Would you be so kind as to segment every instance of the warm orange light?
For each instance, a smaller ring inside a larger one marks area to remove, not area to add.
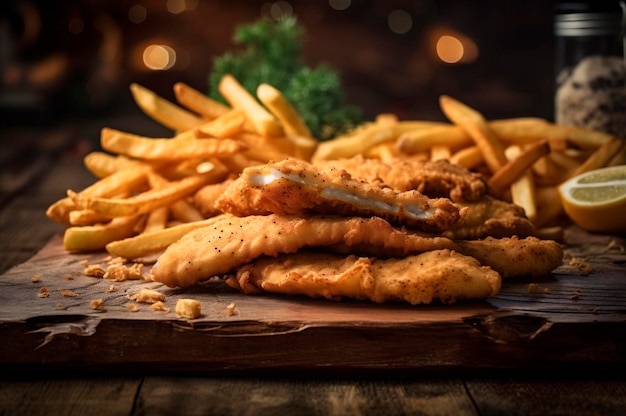
[[[442,62],[449,64],[462,64],[474,62],[477,58],[479,53],[478,47],[472,39],[465,35],[450,28],[444,27],[439,27],[432,30],[428,37],[428,43],[432,45],[434,56]]]
[[[157,45],[153,44],[146,47],[143,53],[143,62],[146,67],[153,70],[169,70],[176,62],[176,53],[172,48],[166,45]]]
[[[455,37],[448,35],[443,35],[437,40],[436,47],[437,56],[444,62],[449,63],[456,63],[460,61],[463,57],[464,53],[464,49],[463,45],[459,39]]]

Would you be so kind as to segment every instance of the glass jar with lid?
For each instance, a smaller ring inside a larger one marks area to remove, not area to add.
[[[588,2],[576,1],[555,2],[555,14],[554,18],[556,79],[555,108],[555,121],[560,124],[581,126],[607,132],[626,139],[626,63],[624,53],[626,42],[624,35],[626,10],[625,1],[609,1],[597,0]]]

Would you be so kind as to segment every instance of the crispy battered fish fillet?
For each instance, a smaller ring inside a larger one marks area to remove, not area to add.
[[[525,237],[534,235],[535,231],[535,226],[527,217],[522,207],[515,204],[504,201],[485,195],[479,201],[464,203],[459,203],[468,209],[460,223],[443,232],[442,235],[456,240],[477,239],[484,238],[488,236],[501,238],[514,236]]]
[[[552,240],[542,240],[535,237],[520,238],[514,237],[500,239],[489,237],[482,240],[470,240],[458,241],[459,251],[475,258],[483,264],[488,265],[499,272],[503,278],[520,277],[537,277],[544,276],[563,264],[563,250],[560,244]]]
[[[354,255],[343,256],[335,254],[306,251],[283,255],[277,258],[263,257],[238,269],[236,275],[228,276],[227,283],[246,294],[253,294],[265,291],[293,295],[302,295],[333,300],[348,298],[378,302],[407,302],[414,305],[439,301],[445,304],[452,304],[459,300],[482,299],[498,294],[501,286],[501,276],[491,268],[483,266],[475,259],[447,249],[431,251],[402,258],[380,259],[373,257],[361,257]]]
[[[350,158],[317,161],[315,165],[323,169],[336,168],[345,170],[355,178],[366,181],[374,185],[393,188],[400,191],[414,189],[431,198],[448,197],[460,207],[468,207],[460,223],[443,232],[443,235],[455,239],[476,239],[488,236],[501,237],[509,237],[515,235],[522,237],[534,235],[535,227],[528,219],[520,206],[488,196],[488,185],[483,175],[469,170],[446,160],[429,161],[417,160],[399,160],[391,164],[375,159],[365,158],[360,155]]]
[[[194,194],[194,204],[205,217],[211,217],[222,213],[222,211],[215,207],[215,202],[224,191],[234,180],[234,178],[228,178],[222,182],[206,185]]]
[[[446,230],[459,223],[466,209],[460,209],[447,198],[430,199],[416,190],[401,192],[388,188],[384,188],[354,179],[344,170],[331,169],[323,171],[304,161],[295,159],[285,159],[277,162],[246,168],[240,175],[224,192],[215,203],[216,207],[224,212],[239,216],[262,215],[273,213],[290,215],[315,213],[365,217],[378,216],[396,224],[436,233]]]
[[[562,263],[562,250],[559,244],[550,240],[508,238],[456,242],[447,238],[394,227],[382,218],[345,217],[332,215],[292,216],[273,214],[262,216],[237,217],[226,214],[212,225],[191,231],[166,249],[151,270],[151,279],[171,287],[187,287],[205,279],[230,273],[238,267],[262,256],[277,256],[281,254],[294,253],[301,249],[315,247],[337,252],[380,257],[403,257],[407,255],[442,249],[450,249],[476,258],[485,266],[489,266],[506,277],[542,274],[547,274]]]
[[[378,159],[368,158],[359,155],[349,158],[316,161],[315,165],[324,170],[332,168],[345,170],[356,179],[365,181],[373,185],[388,187],[401,191],[416,190],[432,198],[448,197],[455,202],[480,200],[488,191],[487,182],[483,175],[471,171],[461,166],[453,164],[446,160],[429,161],[425,160],[397,160],[390,164]]]
[[[446,248],[455,248],[456,244],[452,240],[442,237],[435,237],[417,232],[411,232],[392,227],[388,222],[378,217],[365,218],[328,215],[302,216],[271,215],[238,217],[227,215],[210,226],[191,231],[166,249],[151,270],[151,279],[171,287],[179,286],[188,287],[200,281],[232,272],[237,267],[250,262],[263,255],[274,256],[284,253],[292,253],[307,247],[324,247],[340,243],[345,247],[357,246],[375,251],[382,255],[395,256]]]

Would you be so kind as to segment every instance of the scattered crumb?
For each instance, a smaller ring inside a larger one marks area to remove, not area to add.
[[[87,266],[89,263],[90,262],[86,259],[84,259],[80,261],[79,264],[84,265],[82,266]]]
[[[65,276],[66,280],[73,280],[74,278],[72,274],[68,273]]]
[[[582,293],[578,288],[571,293],[570,298],[571,299],[575,300],[580,298],[582,295]]]
[[[236,314],[237,313],[236,309],[236,305],[233,303],[231,303],[226,307],[227,311],[227,316],[232,316]]]
[[[144,288],[140,290],[140,292],[130,296],[130,299],[134,300],[140,303],[148,303],[153,304],[159,301],[163,301],[165,299],[165,295],[153,289]]]
[[[63,306],[64,305],[60,302],[58,302],[55,304],[56,308],[61,309]]]
[[[103,308],[104,303],[103,299],[95,299],[90,302],[90,308],[94,310],[102,310]]]
[[[118,287],[114,285],[110,285],[107,290],[106,293],[111,293],[116,292],[120,289]]]
[[[175,310],[176,314],[184,318],[191,319],[197,318],[201,316],[201,305],[199,301],[192,299],[178,299]]]
[[[162,301],[158,301],[154,303],[150,306],[150,309],[153,311],[169,312],[170,308],[165,305]]]
[[[134,280],[138,280],[143,278],[143,264],[139,263],[135,263],[131,266],[127,266],[123,264],[114,263],[107,267],[107,269],[103,277],[109,280],[116,281]]]
[[[70,290],[66,289],[59,289],[59,293],[60,292],[62,296],[67,297],[76,297],[79,295],[74,292]]]
[[[41,275],[35,275],[31,278],[31,282],[36,283],[40,282],[41,280]]]
[[[585,276],[589,275],[593,270],[592,269],[591,265],[588,261],[573,257],[569,260],[569,265],[574,267],[578,269],[580,275]]]
[[[47,288],[45,287],[41,287],[38,292],[38,297],[41,298],[45,298],[49,297],[49,292]]]
[[[139,307],[135,304],[134,303],[130,303],[126,305],[127,309],[131,311],[132,312],[137,312],[139,311]]]
[[[97,277],[102,278],[104,275],[106,271],[104,269],[101,265],[87,265],[85,268],[84,273],[86,276]]]
[[[531,293],[535,294],[538,293],[547,293],[549,292],[549,288],[540,286],[539,284],[535,283],[530,283],[528,286],[528,292]]]
[[[615,240],[611,240],[608,244],[607,247],[607,251],[609,252],[613,252],[622,253],[626,251],[625,247],[619,243]]]

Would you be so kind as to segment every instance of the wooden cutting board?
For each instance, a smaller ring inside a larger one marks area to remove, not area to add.
[[[614,369],[626,366],[626,244],[624,237],[587,234],[575,226],[566,230],[566,259],[563,266],[546,278],[505,280],[500,295],[484,301],[460,302],[452,306],[434,305],[377,304],[351,300],[333,301],[267,294],[244,296],[216,280],[185,290],[168,288],[159,284],[137,280],[118,282],[83,275],[85,264],[104,264],[106,254],[70,255],[63,250],[61,235],[54,237],[37,255],[0,276],[0,365],[7,368],[59,371],[66,370],[185,372],[297,372],[342,374],[346,372],[403,372],[507,368],[516,369],[600,368]],[[143,288],[153,288],[164,294],[168,311],[152,311],[148,304],[135,303],[130,297]],[[173,312],[178,298],[192,298],[201,302],[203,315],[197,320],[183,320]],[[591,274],[582,274],[578,263],[591,265]],[[103,300],[103,309],[95,310],[90,305],[96,299]],[[38,296],[43,287],[47,289],[48,297]],[[228,312],[234,304],[234,315]]]

